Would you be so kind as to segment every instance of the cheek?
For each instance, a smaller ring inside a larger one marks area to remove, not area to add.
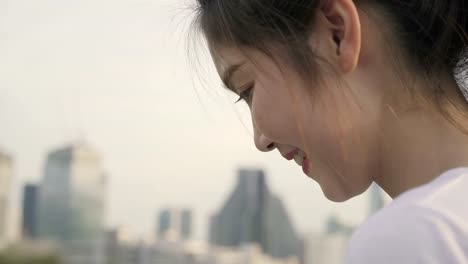
[[[306,152],[322,160],[332,161],[337,162],[340,151],[340,142],[345,139],[339,132],[334,113],[336,111],[311,111],[308,116],[308,121],[305,122],[306,126],[304,127],[305,133],[307,136]]]
[[[281,87],[270,85],[268,90],[262,86],[256,87],[251,107],[252,120],[259,131],[260,132],[269,139],[278,143],[288,144],[292,144],[295,138],[297,129],[297,122],[286,94],[280,90]]]
[[[328,85],[318,90],[317,98],[314,98],[314,103],[306,110],[304,115],[305,121],[309,126],[309,135],[314,139],[314,143],[319,145],[327,151],[339,152],[345,154],[351,146],[351,142],[355,143],[364,134],[366,118],[366,112],[363,112],[361,105],[352,94],[348,93],[346,87]]]
[[[319,178],[319,182],[325,186],[331,191],[335,190],[342,194],[354,194],[362,192],[367,186],[371,178],[370,170],[374,161],[376,154],[373,150],[373,137],[374,139],[372,125],[369,121],[370,114],[363,111],[355,102],[351,102],[346,98],[337,96],[321,99],[310,113],[310,122],[314,126],[308,126],[309,144],[310,153],[321,170],[316,172]],[[326,177],[321,179],[322,175],[329,175]]]

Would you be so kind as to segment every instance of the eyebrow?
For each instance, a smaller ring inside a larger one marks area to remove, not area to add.
[[[245,61],[238,64],[236,64],[229,66],[222,76],[222,81],[225,86],[230,90],[236,93],[237,93],[230,83],[230,80],[236,71],[240,69],[239,68],[245,64]]]

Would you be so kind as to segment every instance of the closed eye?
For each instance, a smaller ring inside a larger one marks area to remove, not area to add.
[[[250,103],[252,98],[251,99],[252,93],[252,91],[254,87],[254,83],[250,83],[247,88],[242,91],[239,95],[239,99],[234,103],[237,103],[243,100],[247,103]]]

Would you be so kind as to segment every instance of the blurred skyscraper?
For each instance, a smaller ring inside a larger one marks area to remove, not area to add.
[[[339,233],[345,236],[351,236],[354,230],[354,226],[346,224],[345,222],[339,219],[336,215],[332,214],[332,216],[331,214],[326,222],[326,234],[330,235]]]
[[[305,237],[304,244],[304,255],[303,259],[305,264],[339,264],[343,263],[345,251],[348,242],[354,230],[354,226],[347,224],[335,215],[330,215],[326,223],[326,232],[320,234],[316,233],[309,234]]]
[[[99,155],[87,144],[80,143],[50,152],[48,156],[39,194],[39,211],[38,234],[39,238],[58,243],[63,255],[66,259],[67,263],[100,264],[104,263],[103,256],[103,244],[105,197],[105,180]]]
[[[23,238],[33,239],[37,237],[38,207],[38,195],[39,189],[38,185],[30,184],[25,184],[23,191],[22,224],[22,234]]]
[[[175,226],[173,218],[175,218],[171,215],[173,215],[169,209],[164,209],[160,211],[159,216],[159,225],[157,233],[157,237],[162,238],[171,228],[171,226]]]
[[[157,236],[161,239],[176,240],[185,240],[190,239],[191,235],[192,215],[191,211],[187,209],[180,210],[176,209],[162,209],[159,214],[159,223],[157,232]]]
[[[190,211],[186,209],[181,211],[181,235],[182,239],[186,240],[190,238],[191,237],[192,229],[192,216],[191,211]]]
[[[373,183],[370,187],[370,192],[369,211],[369,215],[372,215],[385,206],[385,202],[383,190],[375,183]]]
[[[243,245],[252,243],[260,245],[263,252],[275,258],[287,258],[291,256],[298,256],[300,244],[296,233],[290,221],[287,213],[280,199],[273,195],[270,191],[265,180],[264,172],[260,170],[245,170],[240,170],[237,185],[233,192],[229,197],[218,213],[211,218],[210,229],[210,242],[215,245],[233,247],[238,247]]]
[[[6,233],[8,214],[7,215],[8,209],[9,198],[10,190],[10,186],[12,175],[13,162],[11,157],[5,153],[0,151],[0,248],[4,247],[7,241],[7,233]]]
[[[141,248],[139,247],[138,243],[133,243],[129,241],[126,241],[125,234],[120,230],[115,229],[106,231],[106,247],[105,247],[107,263],[112,264],[144,264],[142,260]]]
[[[303,264],[342,264],[344,261],[345,252],[349,240],[352,235],[345,232],[335,232],[333,233],[311,233],[306,235],[304,241],[304,249]]]
[[[325,233],[316,233],[310,234],[305,237],[304,250],[304,264],[334,264],[343,263],[346,249],[355,227],[341,220],[335,215],[330,215],[326,223]],[[370,216],[386,205],[386,194],[377,184],[373,183],[368,190],[369,195],[368,206],[368,215]]]

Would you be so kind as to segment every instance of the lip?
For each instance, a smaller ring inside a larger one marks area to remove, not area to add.
[[[299,149],[294,149],[294,150],[290,152],[285,155],[282,156],[288,160],[292,160],[296,154],[297,155],[299,153]]]

